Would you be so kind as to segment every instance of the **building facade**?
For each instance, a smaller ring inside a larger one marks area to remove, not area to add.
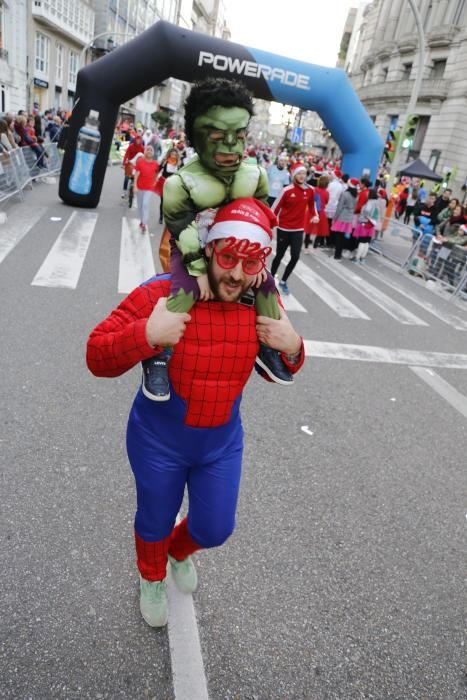
[[[88,0],[32,0],[28,4],[31,9],[28,13],[28,79],[27,86],[29,111],[35,108],[41,111],[54,107],[71,110],[75,100],[76,78],[83,59],[83,51],[94,35],[94,13]]]
[[[27,23],[28,4],[27,0],[18,0],[6,3],[0,0],[0,113],[22,109],[26,109],[27,103]]]
[[[418,4],[424,27],[426,42],[425,64],[419,68],[419,52],[415,20],[407,0],[375,0],[365,8],[358,41],[352,63],[348,69],[353,84],[367,110],[385,140],[389,130],[404,124],[408,116],[406,111],[416,73],[420,68],[424,73],[416,111],[419,118],[416,133],[403,150],[402,163],[419,157],[444,177],[459,196],[467,177],[467,127],[465,117],[467,107],[467,0],[421,0]]]

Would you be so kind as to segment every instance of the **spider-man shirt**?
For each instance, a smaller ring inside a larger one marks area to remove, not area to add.
[[[239,303],[213,302],[197,302],[191,311],[191,320],[187,325],[184,335],[175,347],[169,366],[169,376],[171,384],[171,399],[160,406],[166,415],[170,414],[176,423],[178,417],[185,425],[197,428],[215,428],[229,423],[238,415],[242,391],[254,367],[259,345],[256,330],[256,313],[254,307]],[[94,329],[89,338],[87,350],[87,364],[92,374],[102,377],[117,377],[138,363],[161,351],[161,347],[154,348],[147,343],[145,332],[146,322],[158,300],[170,294],[170,274],[153,278],[130,293],[112,313]],[[282,358],[292,374],[299,370],[304,360],[303,344],[300,359],[292,365],[283,354]]]

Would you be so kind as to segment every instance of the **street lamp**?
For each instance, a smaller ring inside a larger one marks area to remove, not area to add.
[[[408,0],[413,13],[415,17],[419,42],[419,59],[416,77],[413,85],[409,103],[407,107],[407,115],[400,136],[395,145],[394,155],[388,181],[388,191],[391,191],[399,169],[400,150],[405,138],[405,133],[410,119],[415,112],[423,76],[425,61],[425,36],[421,16],[418,8],[415,3],[415,0]]]
[[[119,36],[123,36],[129,39],[134,39],[137,35],[133,34],[129,34],[125,32],[119,32],[117,33],[109,31],[105,31],[93,37],[90,42],[88,42],[81,52],[79,66],[84,65],[84,63],[88,49],[92,46],[95,41],[106,36],[110,36],[107,40],[107,45],[108,51],[114,50],[115,46],[113,37]]]

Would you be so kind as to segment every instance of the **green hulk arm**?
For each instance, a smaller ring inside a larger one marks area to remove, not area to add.
[[[176,241],[177,245],[183,256],[188,273],[193,276],[198,276],[207,272],[207,266],[200,247],[197,226],[194,220],[198,211],[204,207],[196,207],[183,180],[177,173],[166,180],[164,187],[163,212],[165,221]],[[266,203],[268,196],[268,183],[266,171],[259,167],[260,173],[256,189],[253,193],[242,192],[242,196],[252,196]],[[228,198],[229,186],[225,182],[225,195],[223,201],[208,203],[212,206],[221,206]],[[203,173],[199,171],[192,174],[196,178],[203,178]],[[201,168],[198,163],[193,167]]]
[[[168,228],[174,237],[177,245],[185,260],[192,255],[194,259],[186,264],[188,273],[193,276],[198,276],[207,272],[206,262],[201,253],[197,227],[195,221],[197,210],[180,176],[174,173],[164,184],[163,205],[164,218]]]

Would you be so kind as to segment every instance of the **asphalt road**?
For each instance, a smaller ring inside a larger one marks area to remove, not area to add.
[[[374,257],[358,271],[347,261],[340,265],[358,276],[353,282],[335,273],[322,253],[301,262],[351,302],[368,318],[342,317],[295,275],[289,280],[292,293],[304,309],[289,314],[306,341],[334,344],[317,358],[310,356],[292,389],[272,386],[253,376],[242,400],[246,447],[236,532],[224,547],[195,555],[201,585],[193,598],[209,700],[453,700],[467,697],[465,658],[465,488],[467,404],[467,331],[453,326],[467,322],[467,309],[454,307]],[[7,224],[0,226],[0,251],[36,211],[38,218],[0,263],[2,349],[0,563],[0,697],[11,699],[116,699],[201,700],[196,695],[181,697],[173,685],[173,651],[167,630],[151,630],[140,617],[132,529],[135,497],[124,445],[127,416],[140,379],[138,368],[113,381],[94,378],[86,369],[84,355],[87,334],[123,297],[117,293],[122,217],[128,213],[119,201],[120,171],[109,169],[102,199],[76,288],[31,285],[73,210],[59,202],[54,185],[36,185],[23,204],[12,206]],[[447,385],[447,399],[414,372],[409,361],[343,359],[337,351],[350,345],[419,351],[433,377]],[[358,277],[390,297],[422,323],[402,322],[374,303],[375,291],[359,289]],[[156,250],[160,233],[154,208],[150,243]],[[451,363],[429,353],[447,353],[457,359]],[[406,294],[397,293],[387,283],[401,284]],[[451,314],[459,319],[449,324],[438,317]]]

